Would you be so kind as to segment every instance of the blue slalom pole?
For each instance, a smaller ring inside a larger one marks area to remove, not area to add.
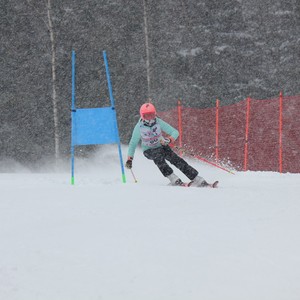
[[[105,65],[107,81],[108,83],[109,94],[112,108],[114,109],[115,106],[114,99],[113,95],[111,82],[110,77],[110,73],[108,63],[106,52],[107,51],[103,51],[103,56]]]
[[[75,158],[74,160],[75,152],[75,148],[73,139],[74,135],[75,119],[74,113],[76,112],[75,101],[75,91],[76,93],[75,84],[75,67],[76,55],[74,50],[72,50],[72,97],[71,116],[72,123],[71,126],[72,126],[71,133],[71,183],[73,186],[75,181],[74,176],[74,168]]]
[[[108,85],[109,93],[111,104],[112,110],[114,111],[115,117],[115,122],[114,127],[115,125],[115,131],[117,135],[118,143],[118,147],[120,163],[121,166],[122,178],[123,183],[126,183],[126,177],[125,173],[123,160],[122,155],[121,145],[119,136],[117,120],[115,108],[114,99],[113,95],[109,69],[108,62],[107,58],[106,51],[103,51],[103,56],[105,65],[107,81]]]

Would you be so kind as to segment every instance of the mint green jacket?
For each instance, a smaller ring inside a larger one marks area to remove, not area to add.
[[[160,118],[156,117],[156,124],[150,127],[145,124],[141,118],[135,126],[129,144],[128,152],[128,156],[133,158],[134,156],[135,150],[141,140],[141,146],[143,151],[156,148],[161,147],[161,143],[160,142],[163,138],[163,132],[170,136],[175,140],[178,138],[179,134],[178,130],[177,130],[167,123]]]

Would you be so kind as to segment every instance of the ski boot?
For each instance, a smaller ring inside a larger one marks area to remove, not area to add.
[[[184,185],[184,184],[180,178],[176,175],[173,173],[168,176],[166,177],[170,180],[170,184],[168,185],[176,186],[180,186]]]
[[[206,187],[210,185],[202,178],[203,177],[197,176],[189,183],[189,187]]]

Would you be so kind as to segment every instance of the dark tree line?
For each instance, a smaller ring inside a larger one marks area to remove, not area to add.
[[[161,110],[173,107],[178,99],[183,99],[185,105],[193,107],[210,107],[218,97],[224,105],[239,101],[248,96],[261,99],[275,97],[281,90],[290,95],[299,93],[298,79],[300,75],[299,61],[300,5],[298,0],[165,0],[161,1],[139,0],[64,0],[1,0],[0,6],[0,109],[1,115],[0,138],[0,160],[11,158],[23,163],[34,162],[44,157],[65,157],[69,156],[70,136],[71,73],[71,50],[77,50],[77,106],[82,107],[95,107],[109,104],[102,54],[102,50],[107,50],[122,142],[127,143],[138,116],[138,107],[150,97]]]

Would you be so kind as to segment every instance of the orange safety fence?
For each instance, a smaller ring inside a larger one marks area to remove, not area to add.
[[[180,135],[177,146],[181,153],[192,153],[194,157],[198,156],[217,164],[231,167],[237,170],[268,171],[300,173],[300,95],[292,96],[283,96],[281,92],[277,98],[260,100],[250,98],[231,105],[222,106],[222,101],[216,99],[216,107],[202,109],[185,107],[182,101],[178,101],[178,106],[168,111],[160,112],[158,115],[175,127],[179,129]]]

